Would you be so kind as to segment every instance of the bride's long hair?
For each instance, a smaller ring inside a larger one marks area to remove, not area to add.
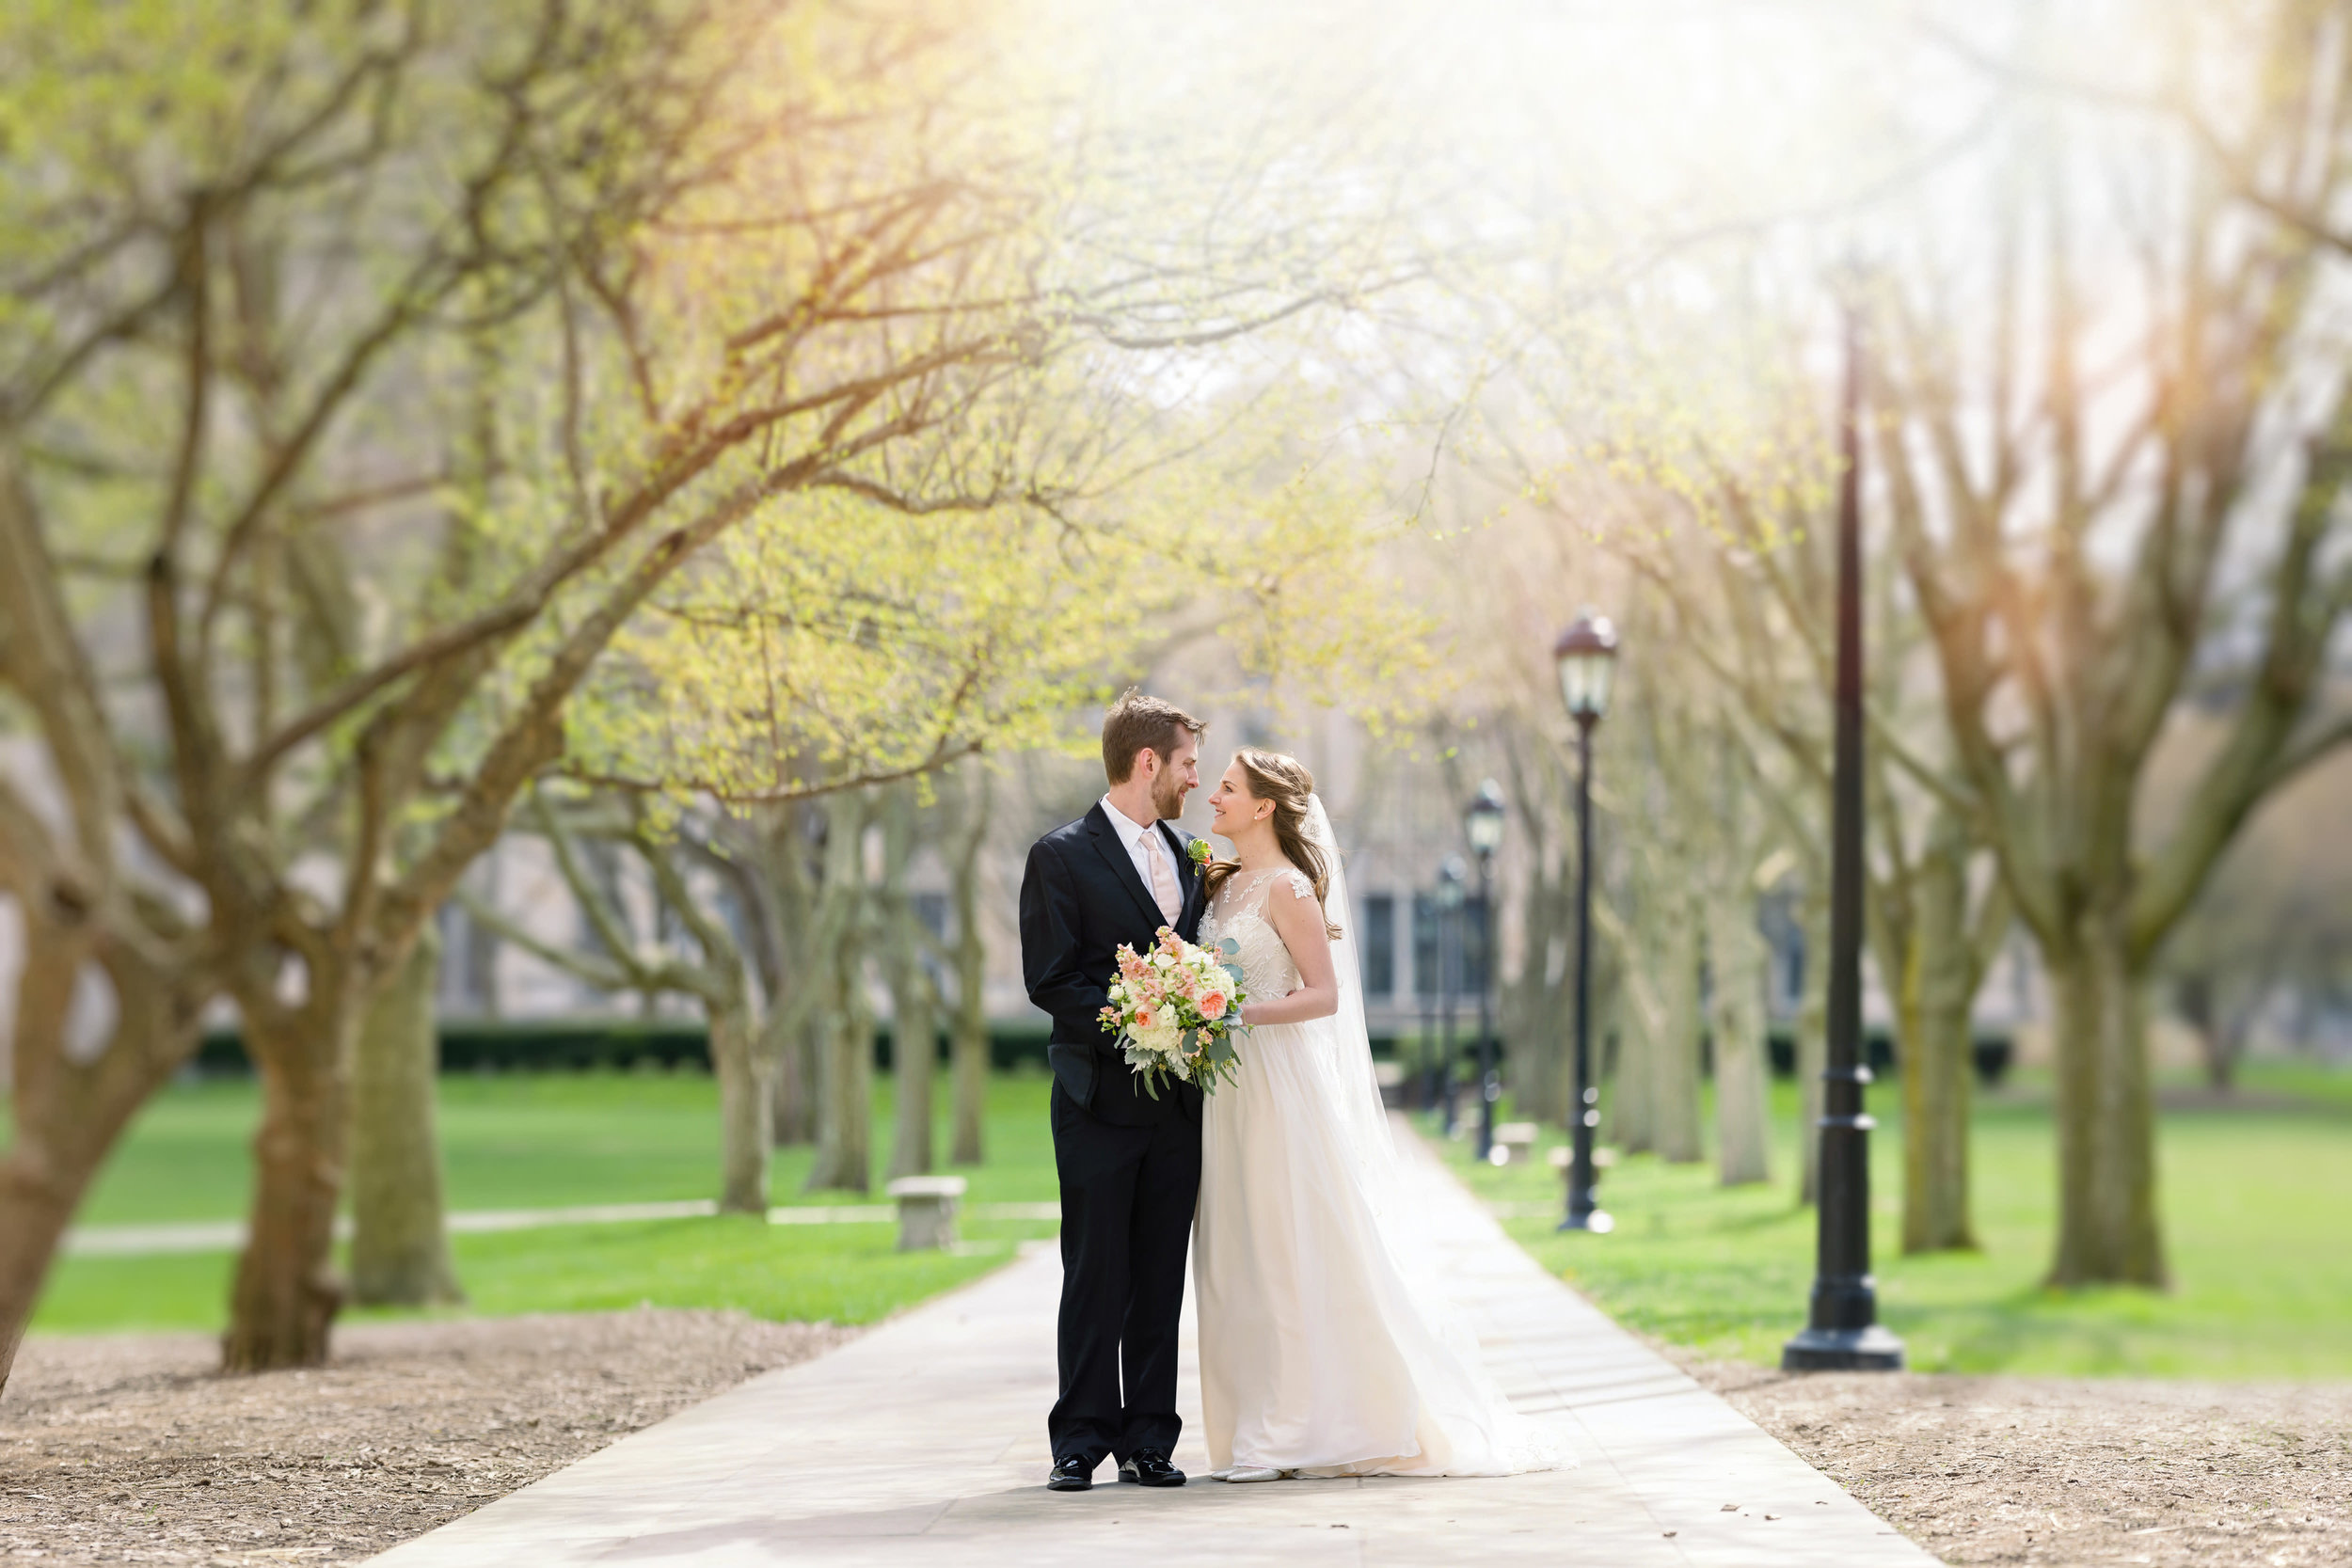
[[[1330,921],[1327,905],[1329,869],[1323,851],[1307,830],[1309,807],[1315,789],[1311,772],[1295,757],[1253,748],[1244,748],[1236,753],[1252,799],[1270,801],[1275,808],[1271,818],[1279,846],[1287,861],[1309,879],[1326,919],[1327,934],[1335,941],[1343,936],[1342,928]],[[1228,879],[1240,869],[1237,860],[1216,860],[1204,872],[1206,895],[1213,899]]]

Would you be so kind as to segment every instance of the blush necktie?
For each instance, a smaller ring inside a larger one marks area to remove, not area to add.
[[[1154,898],[1168,925],[1173,927],[1177,921],[1181,907],[1177,885],[1167,857],[1153,841],[1154,829],[1146,827],[1137,841],[1150,869],[1150,882]]]

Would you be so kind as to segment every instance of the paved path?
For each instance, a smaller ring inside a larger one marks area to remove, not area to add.
[[[766,1374],[375,1560],[382,1568],[503,1568],[509,1564],[821,1565],[825,1568],[1197,1568],[1532,1564],[1922,1568],[1933,1560],[1769,1436],[1540,1270],[1418,1143],[1410,1138],[1422,1210],[1407,1220],[1441,1249],[1458,1296],[1473,1313],[1492,1369],[1520,1409],[1556,1424],[1581,1467],[1502,1480],[1349,1480],[1235,1486],[1201,1481],[1160,1493],[1110,1484],[1107,1465],[1089,1494],[1048,1494],[1044,1414],[1054,1396],[1053,1323],[1059,1265],[1049,1244],[984,1280],[886,1324],[820,1360]],[[1181,1398],[1190,1429],[1176,1461],[1197,1474],[1207,1466],[1197,1433],[1199,1388],[1188,1375]]]
[[[247,1233],[243,1221],[220,1220],[74,1227],[66,1233],[61,1250],[73,1256],[126,1256],[198,1253],[242,1249]],[[461,1234],[715,1216],[719,1211],[715,1200],[702,1199],[541,1209],[454,1212],[446,1216],[447,1229]],[[897,1219],[895,1205],[843,1204],[771,1208],[766,1217],[773,1225],[889,1224]],[[1058,1203],[986,1203],[965,1206],[964,1213],[982,1219],[1058,1220]],[[351,1223],[346,1215],[337,1220],[336,1236],[347,1240]]]

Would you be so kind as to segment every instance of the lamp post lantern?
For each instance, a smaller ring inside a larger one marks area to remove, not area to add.
[[[1459,929],[1465,895],[1465,865],[1459,855],[1447,855],[1438,870],[1439,1002],[1441,1015],[1438,1084],[1442,1131],[1450,1138],[1456,1128],[1454,1065],[1455,1045],[1454,1009],[1459,983],[1460,951]]]
[[[1576,728],[1578,748],[1578,908],[1574,1019],[1574,1098],[1569,1116],[1571,1156],[1565,1217],[1560,1228],[1606,1233],[1613,1227],[1613,1218],[1596,1206],[1593,1144],[1598,1122],[1597,1090],[1593,1081],[1590,1042],[1592,733],[1608,706],[1618,642],[1612,622],[1588,607],[1557,641],[1553,652],[1564,705]]]
[[[1905,1357],[1901,1340],[1876,1321],[1869,1232],[1868,1136],[1874,1121],[1863,1110],[1870,1070],[1861,1059],[1860,953],[1864,910],[1863,663],[1861,594],[1859,388],[1859,323],[1850,308],[1846,321],[1846,367],[1841,413],[1842,470],[1838,499],[1831,897],[1823,1111],[1819,1122],[1817,1275],[1811,1291],[1807,1326],[1784,1345],[1784,1370],[1901,1370]]]
[[[1508,811],[1499,784],[1488,778],[1465,809],[1465,835],[1478,861],[1480,936],[1475,981],[1479,995],[1479,1032],[1478,1046],[1480,1107],[1476,1156],[1482,1163],[1491,1160],[1496,1112],[1501,1091],[1491,1004],[1497,924],[1492,896],[1493,859],[1502,843]]]

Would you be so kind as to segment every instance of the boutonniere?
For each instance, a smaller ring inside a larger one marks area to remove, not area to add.
[[[1212,857],[1211,847],[1205,841],[1198,839],[1189,839],[1187,846],[1187,855],[1197,869],[1205,869],[1210,863]]]

